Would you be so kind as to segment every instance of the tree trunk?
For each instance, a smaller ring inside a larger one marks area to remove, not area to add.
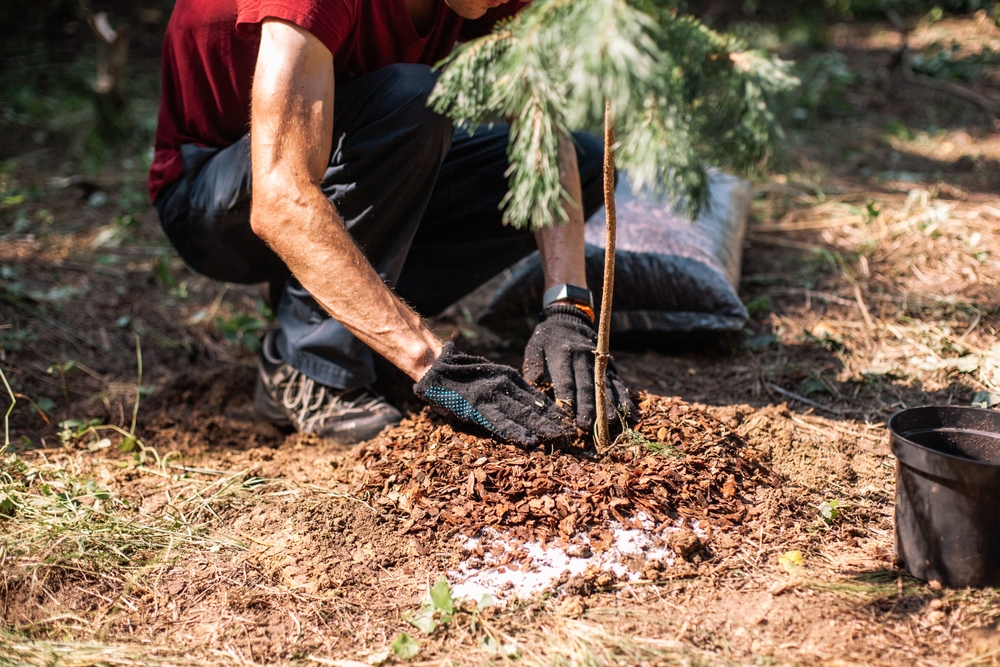
[[[88,17],[88,22],[98,39],[97,68],[97,77],[93,87],[95,98],[96,122],[96,135],[104,144],[115,144],[127,139],[130,132],[130,122],[128,116],[128,104],[125,87],[126,79],[125,71],[129,44],[126,28],[122,25],[117,29],[112,27],[106,13],[99,12]]]
[[[604,167],[604,190],[606,214],[606,251],[595,363],[595,391],[596,409],[595,442],[598,453],[603,453],[610,447],[609,422],[606,376],[607,372],[614,277],[616,230],[616,217],[614,195],[614,168],[615,122],[608,99],[605,108]]]

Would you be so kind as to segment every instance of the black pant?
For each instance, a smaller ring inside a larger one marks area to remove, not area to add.
[[[380,276],[423,316],[436,314],[535,249],[533,233],[503,225],[499,205],[507,190],[507,126],[481,127],[471,136],[425,106],[437,77],[423,65],[396,65],[339,84],[335,91],[334,145],[321,187]],[[283,262],[252,232],[249,222],[251,180],[248,136],[226,149],[183,146],[184,175],[161,192],[155,204],[167,236],[190,267],[212,278],[239,283],[271,282],[284,284],[277,315],[281,328],[277,343],[284,360],[317,382],[344,390],[364,386],[375,380],[371,350],[325,313],[287,270]],[[583,209],[587,218],[603,204],[602,174],[603,142],[591,134],[574,133],[583,190]]]

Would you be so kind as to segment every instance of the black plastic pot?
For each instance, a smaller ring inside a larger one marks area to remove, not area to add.
[[[968,407],[938,407],[929,406],[903,410],[890,418],[891,448],[897,458],[895,553],[914,577],[955,588],[1000,586],[1000,412]]]

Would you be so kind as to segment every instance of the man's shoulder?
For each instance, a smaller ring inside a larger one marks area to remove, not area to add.
[[[237,7],[236,24],[238,31],[251,34],[259,33],[260,25],[263,20],[269,18],[285,20],[300,26],[314,35],[335,54],[357,21],[361,3],[368,0],[234,0]]]

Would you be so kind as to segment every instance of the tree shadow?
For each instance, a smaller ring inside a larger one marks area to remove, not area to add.
[[[867,614],[875,621],[881,623],[888,621],[904,621],[925,612],[932,600],[939,599],[945,594],[933,589],[924,582],[909,575],[902,564],[899,569],[867,569],[848,572],[840,578],[833,581],[809,581],[804,585],[809,589],[836,593],[844,596],[845,600],[857,600],[856,610]]]

